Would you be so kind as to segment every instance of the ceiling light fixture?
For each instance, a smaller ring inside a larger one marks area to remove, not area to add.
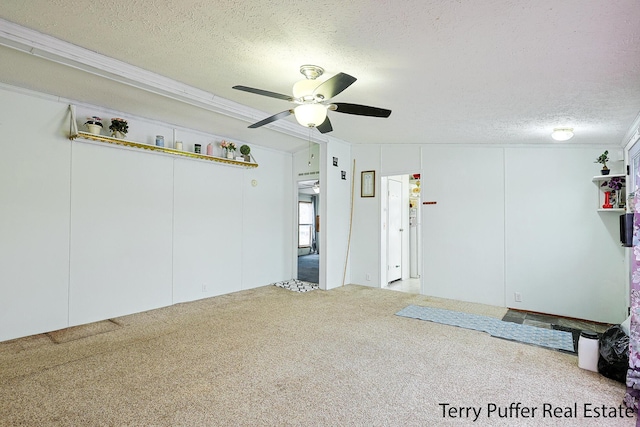
[[[327,116],[327,107],[322,104],[311,103],[309,104],[302,104],[295,107],[294,112],[295,117],[299,124],[303,126],[310,127],[316,127],[322,124],[325,120]]]
[[[574,136],[573,129],[574,128],[555,128],[552,133],[551,135],[554,140],[559,141],[565,141],[570,139]]]

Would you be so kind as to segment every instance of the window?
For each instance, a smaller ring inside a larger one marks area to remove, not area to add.
[[[299,210],[298,221],[299,225],[298,246],[300,248],[306,248],[311,247],[312,240],[313,220],[314,217],[313,212],[313,206],[311,202],[305,202],[301,201],[299,204]]]

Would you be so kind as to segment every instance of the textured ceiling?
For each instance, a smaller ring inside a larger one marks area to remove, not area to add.
[[[334,130],[330,136],[354,143],[530,143],[537,144],[552,143],[549,134],[555,126],[575,127],[574,144],[622,144],[640,109],[640,4],[637,0],[540,0],[533,2],[501,0],[474,2],[448,0],[392,1],[301,1],[113,0],[106,2],[83,0],[4,0],[0,5],[1,18],[264,112],[264,117],[291,108],[287,102],[232,90],[237,83],[290,95],[292,84],[301,79],[299,65],[316,64],[326,68],[325,78],[342,71],[359,79],[334,100],[376,106],[394,110],[389,119],[368,118],[329,112]],[[304,146],[304,142],[267,128],[245,130],[249,122],[208,112],[113,82],[7,48],[0,48],[0,81],[204,130],[290,151]]]

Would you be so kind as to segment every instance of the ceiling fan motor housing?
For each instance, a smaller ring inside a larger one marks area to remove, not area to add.
[[[304,75],[306,79],[313,80],[320,76],[324,73],[324,69],[321,67],[313,65],[302,65],[300,68],[300,73]]]
[[[314,80],[308,80],[304,79],[306,80],[301,80],[295,83],[292,90],[293,94],[293,97],[301,102],[311,102],[316,101],[316,96],[314,95],[314,91],[318,86],[318,82]]]

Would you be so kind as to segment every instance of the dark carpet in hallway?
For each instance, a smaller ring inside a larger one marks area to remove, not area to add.
[[[310,254],[308,255],[298,256],[298,280],[304,281],[312,283],[319,283],[319,254]]]

